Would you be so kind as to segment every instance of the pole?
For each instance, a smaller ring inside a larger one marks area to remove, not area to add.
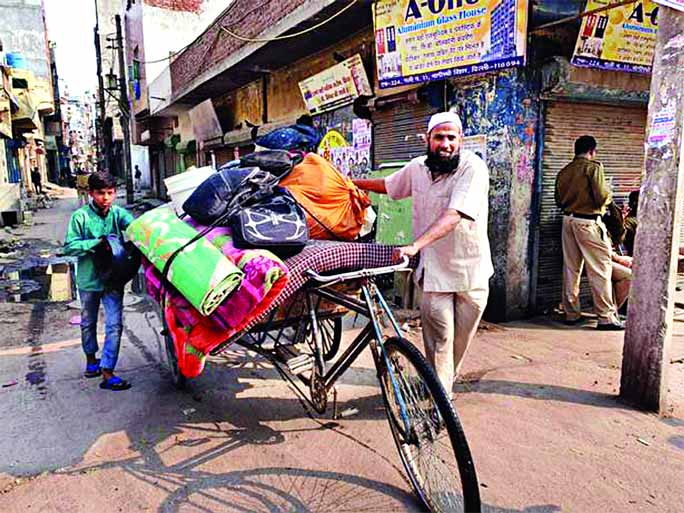
[[[124,49],[121,24],[121,17],[117,14],[115,17],[116,31],[116,44],[118,56],[119,68],[119,85],[120,99],[119,104],[121,121],[123,136],[124,165],[126,186],[126,199],[128,205],[134,203],[134,191],[131,164],[130,131],[130,118],[131,116],[127,91],[126,69],[124,55]]]
[[[667,407],[668,374],[673,323],[674,299],[682,205],[684,198],[684,91],[684,13],[660,5],[656,47],[651,81],[645,163],[639,202],[633,275],[624,344],[620,396],[640,408],[664,414]]]
[[[97,2],[95,3],[96,15],[96,25],[94,29],[94,39],[96,55],[98,86],[98,106],[96,122],[96,145],[97,153],[98,171],[107,171],[108,166],[104,156],[107,155],[106,146],[107,148],[107,142],[104,137],[104,124],[106,116],[105,109],[104,86],[102,72],[101,48],[99,30],[99,20],[97,16]]]

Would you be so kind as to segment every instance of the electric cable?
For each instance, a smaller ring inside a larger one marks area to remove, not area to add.
[[[138,61],[142,64],[154,64],[163,62],[168,60],[183,52],[202,38],[207,31],[213,26],[213,22],[204,30],[192,41],[177,51],[172,53],[168,56],[160,59],[152,60]],[[225,17],[235,6],[237,2],[234,0],[215,18],[214,22]]]
[[[313,31],[330,22],[348,10],[354,5],[355,5],[357,0],[353,0],[339,11],[328,18],[311,27],[291,34],[288,34],[271,38],[252,38],[244,37],[231,31],[223,25],[219,25],[219,28],[230,36],[245,42],[269,42],[290,39],[304,35]]]

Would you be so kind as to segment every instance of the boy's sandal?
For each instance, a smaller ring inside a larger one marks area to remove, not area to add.
[[[87,364],[85,371],[83,375],[87,378],[92,378],[100,376],[101,374],[100,360],[97,358],[96,363],[92,364]]]
[[[117,376],[112,376],[111,378],[102,381],[99,386],[100,388],[105,390],[120,391],[126,390],[131,388],[131,384],[125,380],[122,379]]]

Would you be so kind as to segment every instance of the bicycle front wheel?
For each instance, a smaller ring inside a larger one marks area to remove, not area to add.
[[[460,422],[447,395],[433,370],[418,349],[404,338],[392,337],[384,343],[387,361],[381,356],[379,378],[391,431],[399,451],[401,459],[415,491],[431,512],[479,512],[481,507],[476,472],[469,448]]]

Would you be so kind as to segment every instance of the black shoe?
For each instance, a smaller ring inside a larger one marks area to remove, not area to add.
[[[624,323],[620,322],[614,322],[616,323],[598,324],[596,328],[596,329],[602,331],[622,331],[626,328],[625,327]]]
[[[575,326],[583,321],[582,317],[575,319],[566,319],[562,322],[566,325],[569,326]]]

